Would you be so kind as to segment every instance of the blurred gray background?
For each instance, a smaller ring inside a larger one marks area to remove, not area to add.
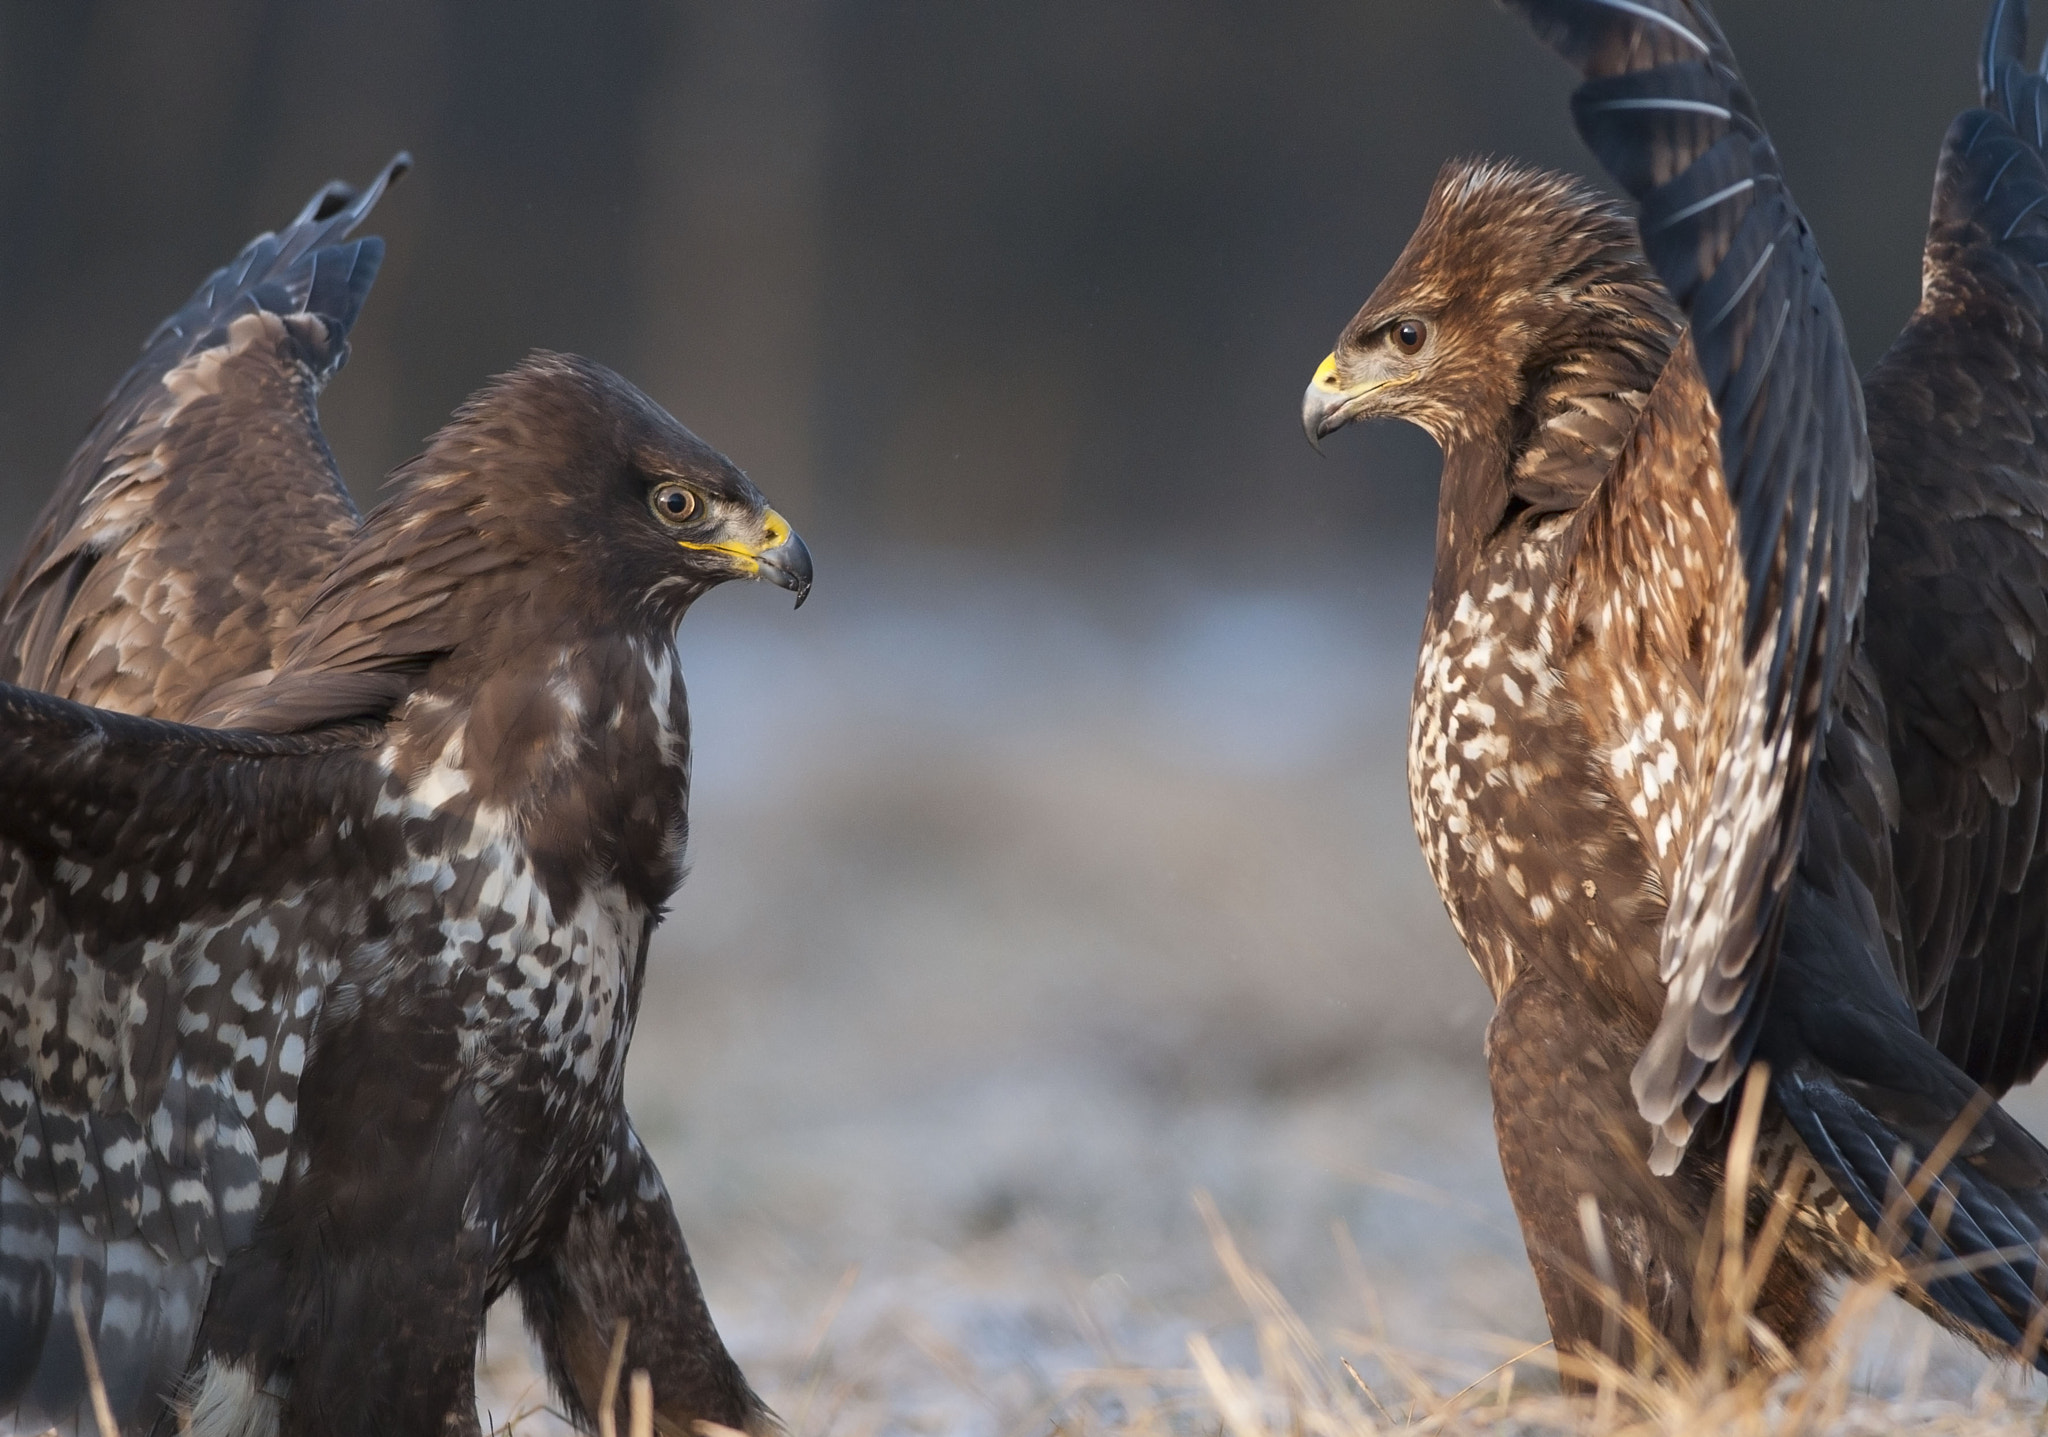
[[[191,0],[175,5],[77,2],[0,8],[0,525],[19,524],[143,333],[250,235],[286,219],[330,175],[362,180],[401,146],[420,164],[375,217],[391,257],[325,418],[346,471],[365,493],[481,379],[537,345],[581,351],[622,369],[752,472],[828,552],[853,539],[1019,546],[1083,539],[1182,543],[1225,555],[1426,522],[1435,457],[1424,440],[1390,432],[1346,445],[1345,463],[1316,464],[1293,420],[1306,374],[1403,241],[1443,157],[1489,151],[1579,169],[1562,68],[1482,0],[1030,0],[768,0],[638,3]],[[1858,356],[1873,358],[1911,306],[1933,157],[1948,119],[1972,97],[1977,0],[1731,0],[1719,7],[1825,249]]]
[[[717,593],[683,626],[699,743],[693,873],[664,932],[630,1076],[634,1113],[664,1164],[716,1310],[742,1360],[797,1431],[1014,1431],[1121,1401],[1076,1393],[1103,1364],[1182,1365],[1191,1331],[1249,1362],[1243,1305],[1221,1286],[1190,1196],[1201,1189],[1323,1338],[1374,1374],[1374,1334],[1429,1359],[1451,1387],[1543,1334],[1493,1154],[1479,1047],[1488,1001],[1444,923],[1409,834],[1402,761],[1407,693],[1427,571],[1437,451],[1411,430],[1347,432],[1318,460],[1295,417],[1308,374],[1405,239],[1444,157],[1486,151],[1582,170],[1561,67],[1481,0],[1037,0],[745,0],[741,3],[83,3],[0,6],[0,550],[11,551],[97,403],[151,327],[252,234],[285,220],[330,175],[364,181],[399,147],[418,162],[372,220],[391,252],[322,422],[363,500],[479,380],[543,346],[611,363],[750,470],[817,552],[818,591],[800,615],[766,592]],[[1873,360],[1912,306],[1933,160],[1949,118],[1972,100],[1978,0],[1726,0],[1719,7],[1823,246],[1859,360]],[[534,1380],[514,1323],[492,1345],[492,1415],[518,1409]],[[1909,1324],[1872,1358],[1873,1382],[1894,1381],[1932,1329]]]

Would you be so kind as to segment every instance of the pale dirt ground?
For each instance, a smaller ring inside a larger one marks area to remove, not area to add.
[[[1193,1201],[1206,1191],[1254,1261],[1323,1339],[1373,1331],[1471,1377],[1545,1334],[1492,1147],[1480,1046],[1487,996],[1445,923],[1409,830],[1401,752],[1424,574],[1419,558],[1359,555],[1317,566],[1320,578],[1224,581],[1170,568],[1123,574],[963,556],[831,563],[802,613],[755,589],[714,594],[683,628],[697,740],[692,873],[658,942],[628,1084],[635,1121],[661,1162],[721,1329],[757,1386],[799,1434],[1044,1432],[1087,1371],[1112,1364],[1184,1368],[1194,1333],[1238,1366],[1254,1360],[1246,1308],[1223,1281]],[[1982,1363],[1903,1313],[1869,1343],[1862,1365],[1869,1386],[1967,1393]],[[494,1320],[482,1405],[495,1421],[544,1398],[512,1308]],[[561,1430],[542,1414],[519,1430]]]

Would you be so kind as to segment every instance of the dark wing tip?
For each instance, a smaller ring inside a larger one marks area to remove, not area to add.
[[[387,164],[360,196],[347,205],[346,226],[336,231],[334,237],[338,238],[346,234],[362,221],[381,199],[389,187],[403,177],[412,167],[413,161],[408,151],[399,151]]]
[[[356,320],[383,257],[382,240],[369,239],[343,243],[412,164],[410,153],[401,151],[360,191],[339,180],[323,185],[287,227],[252,240],[230,263],[208,277],[185,305],[161,324],[145,344],[145,357],[127,376],[107,407],[113,411],[133,385],[148,383],[189,354],[216,342],[224,325],[250,305],[281,314],[308,312],[319,315],[330,328],[323,352],[304,355],[314,372],[324,378],[341,362],[347,331]]]
[[[389,187],[410,170],[413,161],[408,151],[400,151],[391,159],[367,188],[361,190],[342,180],[331,180],[320,189],[286,228],[287,233],[310,226],[323,225],[339,216],[345,221],[340,227],[330,227],[324,238],[341,238],[368,214]]]
[[[327,220],[355,199],[358,192],[345,182],[334,179],[317,192],[293,222],[294,226],[316,223]]]
[[[2048,50],[2037,65],[2029,66],[2023,57],[2029,24],[2025,0],[1995,0],[1986,23],[1979,63],[1979,85],[1982,105],[2005,119],[2019,136],[2038,150],[2048,148]]]
[[[2010,70],[2022,66],[2028,18],[2025,0],[1996,0],[1987,19],[1979,64],[1979,82],[1982,101],[1986,106],[2005,109],[2009,116],[2010,93],[2004,83]]]

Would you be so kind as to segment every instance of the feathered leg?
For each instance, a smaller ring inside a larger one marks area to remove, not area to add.
[[[653,1163],[623,1117],[597,1183],[579,1197],[559,1238],[518,1271],[516,1281],[526,1319],[545,1354],[554,1384],[571,1411],[588,1426],[593,1426],[618,1321],[629,1323],[623,1371],[647,1370],[652,1386],[659,1432],[690,1435],[700,1419],[759,1434],[778,1430],[774,1419],[729,1356],[709,1314],[669,1198]],[[621,1431],[627,1422],[623,1379],[616,1416]]]
[[[475,1360],[508,1185],[518,1184],[516,1148],[460,1062],[454,1001],[444,995],[436,1002],[362,1002],[359,1011],[329,1028],[308,1072],[296,1141],[306,1164],[290,1174],[250,1245],[231,1255],[215,1282],[197,1345],[205,1366],[195,1408],[205,1408],[210,1390],[222,1396],[222,1422],[208,1429],[194,1412],[195,1434],[277,1432],[284,1437],[358,1437],[475,1432]],[[240,1413],[265,1409],[266,1395],[275,1411],[252,1426]]]
[[[1648,1356],[1690,1365],[1701,1357],[1701,1312],[1694,1286],[1701,1236],[1719,1215],[1717,1166],[1695,1152],[1670,1179],[1653,1176],[1647,1164],[1648,1137],[1635,1118],[1628,1077],[1643,1036],[1585,992],[1568,993],[1543,973],[1523,972],[1506,990],[1488,1031],[1489,1066],[1501,1159],[1558,1352],[1588,1358],[1600,1354],[1634,1369]],[[1756,1304],[1756,1316],[1795,1351],[1821,1320],[1819,1280],[1795,1253],[1781,1253]],[[1657,1336],[1654,1355],[1640,1351],[1627,1313],[1639,1314]]]

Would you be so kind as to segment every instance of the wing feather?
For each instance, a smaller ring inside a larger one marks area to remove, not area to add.
[[[409,161],[401,155],[361,194],[337,183],[323,189],[289,227],[253,241],[150,336],[139,359],[111,394],[47,504],[0,600],[0,678],[108,707],[183,718],[202,693],[223,680],[269,664],[273,648],[340,557],[360,521],[318,428],[314,400],[346,358],[346,340],[376,274],[383,253],[380,239],[346,240]]]
[[[99,1245],[139,1237],[167,1261],[212,1261],[246,1241],[282,1169],[314,1014],[379,866],[390,868],[401,842],[391,822],[372,819],[383,773],[371,748],[380,731],[363,726],[292,738],[219,733],[98,710],[14,686],[0,687],[0,791],[0,908],[9,924],[0,947],[0,1172],[28,1199],[58,1211],[62,1230]],[[9,1237],[7,1212],[0,1212],[0,1258]]]
[[[249,1238],[281,1179],[319,999],[366,908],[374,875],[391,867],[402,840],[392,821],[373,817],[384,774],[373,751],[380,731],[367,725],[288,737],[213,732],[99,710],[3,684],[0,691],[0,905],[0,1349],[0,1385],[0,1426],[10,1406],[31,1431],[64,1420],[83,1396],[69,1306],[73,1263],[112,1388],[127,1401],[153,1400],[183,1368],[211,1270]]]
[[[1637,1104],[1659,1134],[1654,1164],[1669,1171],[1703,1108],[1724,1096],[1748,1062],[1802,838],[1810,775],[1854,629],[1867,563],[1871,470],[1860,393],[1816,248],[1724,37],[1703,5],[1674,0],[1507,0],[1585,79],[1572,101],[1580,135],[1637,203],[1645,254],[1690,320],[1690,348],[1714,421],[1677,429],[1669,440],[1714,462],[1646,464],[1614,502],[1643,506],[1648,516],[1699,497],[1731,517],[1725,560],[1737,582],[1724,590],[1707,553],[1662,552],[1666,575],[1722,595],[1706,627],[1716,663],[1727,662],[1697,755],[1699,789],[1684,797],[1658,965],[1666,989],[1662,1018],[1633,1075]]]
[[[1908,933],[1901,979],[1921,1012],[1923,1032],[1972,1077],[1997,1094],[2037,1073],[2048,1053],[2041,994],[2048,979],[2048,834],[2042,792],[2048,761],[2048,276],[2048,167],[2042,163],[2048,80],[2021,59],[2027,20],[2022,0],[2000,0],[1987,23],[1979,80],[1984,107],[1959,115],[1946,136],[1934,185],[1919,307],[1865,385],[1881,510],[1873,548],[1867,647],[1885,694],[1903,811],[1893,845]]]
[[[376,777],[364,765],[368,728],[277,744],[143,725],[12,697],[0,703],[6,747],[0,781],[23,805],[0,816],[0,1431],[88,1427],[84,1371],[70,1316],[75,1286],[121,1426],[147,1428],[185,1374],[213,1274],[225,1253],[245,1243],[282,1176],[312,1029],[349,914],[348,877],[375,845],[335,824],[334,804]],[[313,402],[338,367],[383,253],[380,240],[347,240],[406,162],[402,156],[363,194],[331,184],[280,234],[258,238],[152,335],[69,466],[0,602],[0,676],[142,716],[186,718],[222,683],[267,669],[311,598],[341,563],[361,523],[320,434]],[[356,681],[381,690],[343,712],[388,707],[388,675]],[[333,694],[304,714],[309,722],[332,716]],[[335,884],[316,899],[305,879]]]

